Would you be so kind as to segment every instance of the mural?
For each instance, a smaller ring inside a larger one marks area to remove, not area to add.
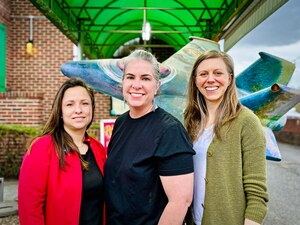
[[[287,85],[292,76],[295,69],[295,65],[283,59],[266,53],[259,52],[261,58],[248,67],[247,69],[237,76],[236,81],[239,96],[241,103],[255,112],[264,127],[267,141],[266,158],[270,160],[281,161],[281,156],[279,150],[273,131],[282,129],[286,121],[286,113],[300,101],[300,91],[289,87]],[[196,37],[191,37],[189,43],[165,61],[160,64],[161,82],[161,88],[155,100],[157,105],[165,109],[175,116],[181,121],[183,121],[183,113],[186,103],[186,95],[189,76],[193,65],[198,56],[204,51],[213,49],[220,50],[218,43],[208,40]],[[123,71],[123,59],[108,59],[90,60],[67,62],[61,66],[61,70],[64,75],[68,77],[80,77],[96,90],[103,93],[122,100],[121,84]]]

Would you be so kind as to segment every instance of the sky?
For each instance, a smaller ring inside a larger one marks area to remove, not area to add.
[[[233,57],[235,65],[235,74],[237,75],[261,57],[257,54],[262,51],[279,57],[295,63],[296,68],[288,86],[300,89],[300,0],[290,0],[260,24],[245,36],[227,52]]]

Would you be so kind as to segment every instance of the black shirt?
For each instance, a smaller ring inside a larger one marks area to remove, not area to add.
[[[103,225],[103,209],[104,199],[103,192],[104,194],[103,185],[103,177],[101,172],[96,162],[94,155],[90,147],[85,155],[82,155],[85,161],[87,161],[89,164],[88,170],[82,170],[82,195],[80,215],[80,225]]]
[[[181,123],[174,117],[160,108],[153,112],[149,113],[144,116],[137,119],[131,119],[128,112],[119,117],[116,121],[108,149],[108,157],[104,167],[105,171],[104,183],[105,187],[105,194],[107,210],[107,225],[156,225],[168,201],[159,176],[168,176],[185,174],[193,172],[193,161],[192,157],[194,153],[191,143]]]

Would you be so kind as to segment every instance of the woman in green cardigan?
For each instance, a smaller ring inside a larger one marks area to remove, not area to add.
[[[199,56],[195,63],[190,77],[188,91],[188,105],[184,112],[185,126],[193,143],[196,154],[194,158],[194,171],[195,177],[193,207],[192,207],[193,223],[197,225],[255,225],[263,223],[267,210],[268,195],[266,185],[266,159],[265,155],[266,143],[263,129],[259,120],[253,112],[241,105],[238,99],[235,84],[233,61],[229,55],[223,52],[213,50],[205,52]]]

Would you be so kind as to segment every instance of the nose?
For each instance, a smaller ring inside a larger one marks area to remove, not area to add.
[[[82,109],[80,104],[76,104],[75,109],[75,113],[81,113],[82,111]]]
[[[133,88],[136,89],[140,89],[141,88],[141,84],[140,79],[134,79],[132,85]]]
[[[216,79],[213,78],[215,78],[213,73],[209,73],[207,79],[208,82],[212,82]]]

